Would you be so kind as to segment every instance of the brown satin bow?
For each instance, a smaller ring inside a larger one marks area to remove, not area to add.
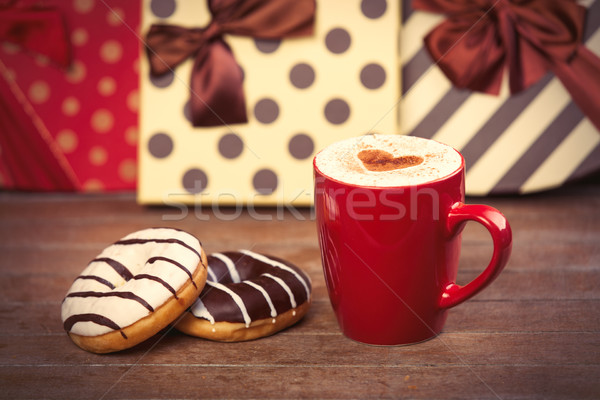
[[[59,10],[52,8],[46,8],[20,7],[9,3],[0,5],[0,41],[5,41],[16,44],[29,51],[43,55],[65,69],[70,65],[71,59],[70,47],[67,32],[62,14]]]
[[[600,131],[600,59],[581,44],[585,17],[585,8],[570,0],[413,0],[413,8],[445,14],[448,18],[431,31],[425,38],[425,45],[434,61],[456,87],[498,95],[503,77],[504,69],[508,68],[510,93],[522,91],[538,81],[551,69],[571,95],[573,100]]]
[[[173,70],[178,65],[189,57],[195,57],[192,72],[190,89],[192,122],[194,126],[212,126],[247,122],[245,99],[242,86],[243,76],[231,50],[223,38],[224,34],[247,36],[264,39],[277,39],[310,35],[313,31],[315,0],[209,0],[208,4],[212,19],[206,28],[186,28],[177,26],[160,24],[152,25],[146,37],[147,51],[152,75],[159,76]]]

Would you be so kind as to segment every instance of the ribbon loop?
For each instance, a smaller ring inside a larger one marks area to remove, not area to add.
[[[11,2],[0,6],[0,41],[6,41],[18,45],[31,52],[43,55],[61,67],[68,68],[71,62],[71,53],[66,26],[61,12],[54,8],[19,7]]]
[[[553,71],[569,92],[574,100],[600,130],[600,59],[587,50],[582,43],[586,9],[572,0],[413,0],[413,7],[420,10],[446,14],[447,18],[424,38],[425,46],[435,62],[456,87],[492,94],[499,94],[505,68],[509,73],[509,86],[512,94],[525,90],[538,81],[549,71]]]
[[[247,122],[245,99],[243,91],[243,74],[223,36],[227,34],[267,39],[277,39],[310,35],[313,30],[315,7],[315,0],[209,0],[208,6],[212,17],[211,22],[204,28],[190,28],[161,24],[152,25],[146,37],[147,53],[152,75],[161,75],[171,71],[188,58],[195,57],[190,86],[191,95],[191,118],[194,126],[212,126]]]

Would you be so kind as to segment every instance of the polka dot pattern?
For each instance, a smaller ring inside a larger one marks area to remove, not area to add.
[[[151,155],[156,158],[161,159],[167,157],[172,153],[174,145],[173,141],[169,135],[164,133],[155,133],[150,139],[148,143],[148,149]]]
[[[325,118],[331,123],[337,125],[344,123],[348,119],[350,115],[350,109],[348,103],[342,99],[337,98],[331,100],[325,105],[324,112]]]
[[[119,175],[123,181],[130,182],[135,182],[137,175],[137,164],[136,160],[130,159],[126,159],[121,161],[119,165]]]
[[[79,100],[75,97],[68,97],[63,101],[61,109],[63,114],[67,116],[72,116],[76,115],[79,111],[80,109],[80,105]]]
[[[106,109],[100,109],[95,111],[92,115],[91,120],[91,125],[94,131],[101,133],[106,133],[112,130],[114,123],[114,119],[113,115],[111,111]]]
[[[108,64],[113,64],[119,62],[122,56],[122,48],[119,42],[115,40],[109,40],[102,45],[100,49],[100,56],[102,60]]]
[[[86,29],[82,28],[78,28],[74,30],[73,31],[71,37],[71,41],[74,45],[78,46],[82,46],[86,44],[88,40],[88,32]]]
[[[389,110],[399,97],[399,83],[396,75],[399,3],[387,0],[329,0],[318,3],[314,36],[280,40],[227,35],[225,39],[244,74],[243,86],[249,123],[226,126],[194,128],[191,123],[187,77],[195,60],[186,60],[172,72],[158,77],[149,75],[147,59],[143,58],[145,76],[140,90],[147,96],[141,110],[142,126],[160,128],[158,132],[150,128],[140,132],[141,142],[147,144],[141,152],[140,185],[139,200],[149,203],[162,202],[166,193],[171,193],[179,186],[186,202],[215,202],[230,204],[248,203],[267,204],[290,201],[300,204],[312,204],[312,159],[319,149],[335,141],[364,133],[367,128],[394,134],[397,128],[395,112],[388,118],[382,118],[383,110]],[[204,2],[200,5],[180,0],[143,0],[143,33],[155,22],[190,27],[205,27],[210,21]],[[153,177],[166,174],[170,177],[159,183]]]
[[[277,189],[278,183],[278,179],[277,174],[273,171],[269,169],[261,169],[254,174],[253,181],[253,186],[257,193],[264,195],[268,195],[272,193]]]
[[[29,93],[29,97],[32,103],[36,104],[40,104],[46,102],[50,96],[50,89],[47,83],[43,81],[36,81],[30,86]]]
[[[327,35],[325,39],[325,44],[328,50],[332,53],[337,54],[341,54],[347,51],[351,44],[351,37],[348,31],[342,28],[333,28]]]
[[[113,77],[107,76],[102,78],[101,78],[99,82],[97,87],[98,93],[102,95],[103,96],[110,96],[114,94],[117,88],[117,84]]]
[[[150,7],[152,12],[156,17],[161,18],[167,18],[171,16],[174,12],[176,8],[176,2],[173,0],[151,0],[150,3]]]
[[[386,78],[386,74],[384,68],[378,64],[372,63],[367,65],[361,70],[360,75],[360,81],[366,88],[371,89],[376,89],[382,86],[385,82]]]
[[[83,184],[83,191],[93,193],[101,192],[105,190],[105,186],[103,182],[98,179],[93,178],[86,180]]]
[[[74,131],[68,129],[60,131],[57,135],[56,140],[61,150],[67,154],[75,151],[78,145],[78,138]]]
[[[138,111],[139,107],[139,93],[137,90],[134,90],[130,91],[126,99],[127,103],[127,107],[134,113]]]
[[[257,120],[264,124],[269,124],[275,121],[279,115],[279,107],[276,101],[269,98],[265,98],[258,101],[255,106],[254,113]]]
[[[377,19],[381,17],[386,12],[387,8],[387,0],[361,0],[361,10],[364,16],[371,19]]]
[[[255,45],[258,50],[263,53],[268,54],[275,52],[279,47],[281,43],[281,41],[280,40],[272,39],[255,39]]]
[[[150,80],[153,85],[158,88],[165,88],[169,86],[173,82],[175,74],[171,71],[167,73],[158,77],[150,75]]]
[[[313,155],[314,149],[314,143],[312,139],[308,134],[300,133],[293,136],[289,142],[288,149],[290,154],[296,159],[301,160],[306,159]]]
[[[109,25],[113,26],[117,26],[121,24],[124,20],[124,12],[121,8],[117,7],[115,7],[110,10],[107,11],[106,16],[106,21]]]
[[[87,69],[85,64],[80,60],[75,60],[69,69],[66,76],[66,80],[71,83],[74,84],[82,83],[86,77]]]
[[[132,146],[133,146],[137,145],[139,136],[138,126],[129,126],[125,131],[125,139],[126,143]]]
[[[92,165],[97,166],[101,166],[105,164],[107,162],[108,158],[108,154],[105,148],[100,146],[95,146],[90,150],[89,155],[89,160]]]
[[[315,77],[315,72],[313,68],[309,64],[305,63],[298,63],[291,69],[290,74],[290,82],[297,88],[301,89],[305,89],[309,87],[314,83]]]
[[[58,8],[65,20],[72,61],[68,68],[60,69],[49,59],[24,50],[17,46],[0,45],[0,57],[11,75],[16,86],[23,92],[35,115],[40,119],[48,133],[48,139],[61,164],[72,170],[76,188],[82,191],[134,190],[136,186],[138,122],[139,103],[138,78],[139,41],[133,33],[140,28],[140,3],[115,0],[71,0],[67,1],[43,0],[43,6]],[[29,149],[12,149],[17,152]],[[37,3],[30,1],[22,1],[28,4]]]
[[[221,137],[219,141],[218,148],[220,154],[224,157],[228,159],[234,159],[240,156],[243,150],[244,145],[242,140],[239,136],[234,133],[228,133]]]
[[[94,0],[76,0],[73,2],[73,6],[76,12],[80,14],[88,14],[93,10],[94,6]]]
[[[206,187],[208,182],[208,178],[206,174],[202,169],[196,168],[192,168],[187,170],[183,176],[182,181],[183,186],[189,193],[193,194],[197,194],[202,192]]]

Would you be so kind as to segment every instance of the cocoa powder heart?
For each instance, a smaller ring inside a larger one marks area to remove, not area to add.
[[[393,157],[393,155],[385,151],[376,149],[374,150],[363,150],[358,153],[358,157],[362,162],[366,169],[373,171],[388,171],[406,168],[421,164],[425,160],[419,156],[407,156]]]

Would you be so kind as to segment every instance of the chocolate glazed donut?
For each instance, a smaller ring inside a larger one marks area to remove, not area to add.
[[[249,340],[273,334],[295,323],[305,315],[310,305],[312,288],[310,278],[298,267],[281,259],[256,253],[248,250],[234,252],[214,253],[208,256],[208,273],[207,284],[197,300],[175,327],[184,333],[208,339],[227,342]]]

